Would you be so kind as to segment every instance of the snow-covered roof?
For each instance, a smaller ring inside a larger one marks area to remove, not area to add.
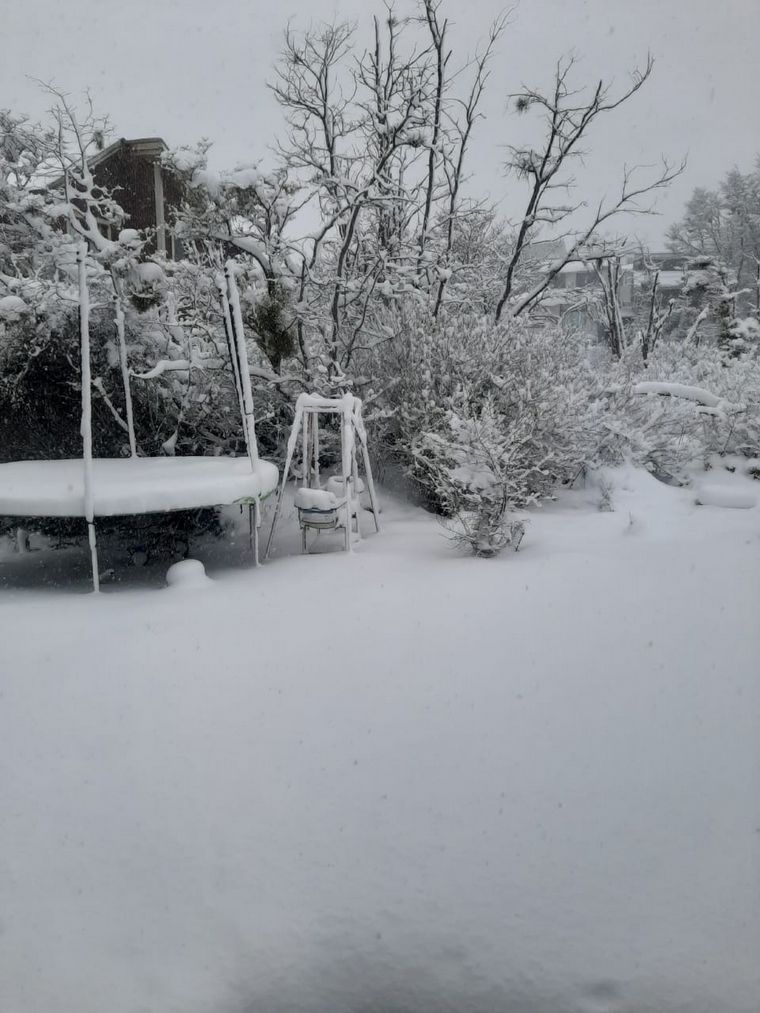
[[[659,285],[664,288],[681,288],[684,282],[684,275],[682,271],[676,270],[668,270],[659,272],[658,281]]]
[[[101,150],[88,157],[88,166],[92,169],[106,162],[121,149],[128,149],[149,159],[158,160],[162,153],[168,150],[168,145],[161,137],[145,137],[132,139],[120,138]],[[51,189],[62,186],[64,180],[63,176],[59,174],[55,178],[44,184],[47,188]]]
[[[88,163],[92,169],[106,161],[122,148],[126,148],[137,154],[149,157],[158,157],[169,148],[161,137],[145,137],[133,139],[121,138],[104,148],[88,159]]]
[[[680,289],[684,283],[684,275],[683,271],[677,270],[661,270],[658,275],[658,284],[661,289]],[[635,274],[636,282],[645,285],[651,282],[651,278],[650,273],[636,269]]]

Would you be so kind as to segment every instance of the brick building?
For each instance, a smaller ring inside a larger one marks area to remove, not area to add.
[[[173,237],[169,228],[170,211],[180,203],[181,195],[178,180],[161,164],[161,157],[167,146],[161,137],[130,139],[121,138],[98,152],[88,160],[96,184],[110,191],[125,213],[124,227],[150,231],[153,237],[146,248],[148,252],[157,252],[174,259],[181,255],[178,242]],[[108,225],[102,225],[103,232],[110,238],[114,238]]]

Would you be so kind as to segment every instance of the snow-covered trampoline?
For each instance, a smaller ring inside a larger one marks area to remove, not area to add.
[[[195,457],[92,459],[92,497],[94,518],[185,510],[253,502],[266,496],[277,488],[278,468],[269,462],[259,460],[253,471],[247,458]],[[86,517],[84,470],[80,459],[11,462],[0,465],[0,516]]]
[[[243,323],[233,265],[228,263],[218,285],[229,352],[237,392],[247,453],[246,457],[196,456],[138,457],[135,437],[123,317],[119,294],[115,291],[115,321],[119,347],[131,457],[127,458],[92,458],[91,375],[86,243],[81,242],[78,250],[83,456],[79,459],[19,461],[0,464],[0,515],[18,517],[82,517],[87,523],[94,591],[100,590],[95,518],[190,510],[236,504],[248,504],[254,560],[258,564],[258,532],[261,521],[260,501],[277,488],[279,473],[275,465],[258,459],[251,385]]]

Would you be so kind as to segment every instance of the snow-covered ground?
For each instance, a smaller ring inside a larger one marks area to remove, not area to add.
[[[483,561],[455,555],[432,517],[386,497],[383,533],[368,538],[353,555],[286,556],[297,540],[292,529],[278,558],[258,571],[207,559],[211,581],[189,588],[120,587],[97,598],[45,583],[63,572],[86,589],[86,553],[6,559],[0,599],[0,803],[0,1007],[8,1013],[712,1013],[757,1013],[760,994],[760,510],[694,505],[695,491],[666,488],[642,473],[617,472],[611,513],[598,511],[599,489],[577,491],[532,517],[521,552]],[[707,501],[745,505],[760,485],[725,474],[712,482]],[[716,483],[742,495],[715,494]]]

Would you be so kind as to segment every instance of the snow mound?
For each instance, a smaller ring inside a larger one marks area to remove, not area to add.
[[[212,582],[206,574],[204,565],[200,560],[190,559],[185,559],[170,566],[166,575],[167,586],[173,588],[196,588],[206,586]]]
[[[714,485],[715,486],[703,486],[698,489],[695,500],[697,505],[741,509],[750,509],[757,506],[758,497],[750,492],[740,489]]]
[[[331,510],[336,508],[338,503],[332,492],[316,489],[300,488],[296,493],[294,499],[295,506],[299,509]]]
[[[141,284],[150,285],[160,284],[164,279],[164,273],[160,265],[154,262],[143,262],[135,266],[134,271],[136,277]]]
[[[24,315],[29,312],[29,308],[22,298],[14,295],[8,295],[0,298],[0,321],[11,322],[16,322]]]
[[[118,241],[120,245],[132,248],[139,248],[142,242],[139,232],[135,229],[124,229],[119,232]]]
[[[341,476],[331,476],[326,483],[326,487],[327,491],[333,494],[337,499],[341,499],[345,496],[343,480]],[[364,491],[365,487],[363,480],[359,477],[356,488],[356,491],[360,494]],[[352,479],[348,480],[352,485]]]
[[[678,509],[679,502],[678,497],[673,495],[674,490],[644,469],[629,464],[620,467],[599,469],[593,477],[593,485],[599,489],[603,499],[608,500],[612,510],[619,510],[651,513],[660,516],[667,515]]]

